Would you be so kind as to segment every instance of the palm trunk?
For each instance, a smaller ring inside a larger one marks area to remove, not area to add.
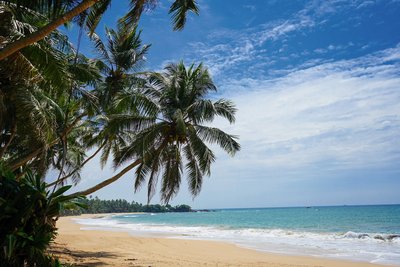
[[[63,24],[69,21],[73,18],[81,13],[100,0],[83,0],[80,4],[65,14],[51,22],[42,28],[35,32],[27,36],[9,44],[0,51],[0,60],[4,59],[23,48],[43,39],[53,31]]]
[[[64,181],[70,177],[79,170],[88,162],[92,159],[99,153],[106,143],[104,142],[92,155],[83,161],[79,168],[76,168],[67,175],[51,183],[46,185],[46,187],[50,187],[54,185],[58,184]]]
[[[10,170],[14,171],[25,164],[38,155],[42,152],[42,148],[41,148],[32,152],[23,158],[19,159],[18,160],[11,163],[9,167],[10,169]]]
[[[117,174],[110,178],[94,186],[83,191],[77,192],[70,195],[68,196],[72,196],[76,197],[84,195],[85,196],[91,194],[116,181],[120,178],[125,174],[141,163],[141,161],[142,160],[138,159],[126,167]]]

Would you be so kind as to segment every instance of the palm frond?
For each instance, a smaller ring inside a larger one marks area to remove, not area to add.
[[[186,165],[185,167],[187,172],[188,186],[190,192],[193,196],[197,196],[200,193],[202,185],[203,179],[203,174],[199,166],[195,155],[193,150],[191,146],[187,144],[183,149],[184,150],[187,161]]]
[[[134,135],[133,139],[130,141],[126,147],[122,147],[119,154],[114,155],[114,165],[119,166],[129,160],[133,158],[142,158],[151,150],[155,151],[155,148],[160,146],[164,142],[160,138],[167,127],[166,123],[160,122],[162,123],[157,123],[150,126],[145,129]]]
[[[197,125],[196,124],[195,128],[199,137],[208,142],[212,144],[215,143],[217,144],[229,154],[229,155],[234,156],[236,152],[240,151],[240,147],[239,143],[234,139],[238,139],[238,137],[233,135],[230,135],[217,128]]]
[[[162,185],[160,193],[161,193],[161,200],[165,203],[167,203],[178,193],[181,181],[182,166],[182,162],[178,146],[176,145],[171,145],[163,152],[166,153],[162,156],[166,158],[166,163],[164,169],[162,180]]]
[[[138,90],[130,89],[125,89],[117,94],[114,101],[113,105],[113,109],[118,112],[124,111],[138,114],[142,114],[155,117],[159,111],[159,106],[155,99],[150,95],[145,92],[143,93]]]
[[[150,10],[155,8],[157,1],[158,0],[130,0],[130,6],[129,10],[126,15],[121,18],[118,22],[120,27],[124,27],[129,29],[129,28],[137,26],[138,23],[141,15],[144,11]]]
[[[159,154],[162,152],[160,151],[154,158],[153,162],[151,166],[151,171],[148,182],[147,195],[147,204],[149,204],[151,199],[152,199],[156,191],[156,188],[158,180],[158,176],[160,169],[160,159]]]
[[[197,15],[199,14],[199,10],[195,0],[175,0],[171,6],[169,10],[169,12],[172,16],[173,24],[174,25],[173,29],[176,30],[182,30],[185,24],[187,15],[187,12],[191,11],[192,12]]]
[[[133,114],[113,114],[108,116],[109,117],[109,121],[107,126],[106,127],[108,132],[113,132],[115,133],[126,130],[129,131],[138,132],[143,129],[147,128],[152,125],[153,125],[155,121],[154,117],[149,117]]]
[[[210,175],[210,171],[211,165],[215,160],[216,158],[213,152],[207,146],[202,140],[196,133],[194,129],[189,130],[188,138],[188,142],[187,142],[194,154],[199,164],[200,170],[201,170],[203,174]]]
[[[235,122],[235,115],[237,110],[233,102],[225,99],[219,99],[214,103],[214,107],[216,114],[227,119],[231,124]]]
[[[52,86],[57,88],[61,88],[66,89],[69,85],[69,81],[68,83],[70,77],[67,66],[67,62],[62,52],[54,49],[48,44],[44,44],[43,42],[39,42],[34,45],[29,46],[21,50],[21,52],[31,63],[37,70],[43,78],[43,82],[48,83]]]
[[[89,32],[89,36],[93,36],[94,32],[98,25],[102,17],[102,16],[110,6],[111,4],[111,0],[102,0],[97,2],[88,10],[86,20],[86,26]]]
[[[102,60],[107,62],[108,63],[104,63],[100,61],[98,61],[102,63],[105,65],[110,64],[111,60],[106,47],[102,40],[101,39],[97,34],[93,32],[90,37],[94,44],[96,51]],[[106,30],[107,32],[107,27]]]
[[[149,167],[149,165],[148,162],[143,162],[142,160],[142,162],[137,168],[135,172],[136,176],[135,179],[134,188],[135,192],[137,192],[145,181],[146,177],[151,170],[151,163]]]
[[[187,114],[189,119],[193,121],[194,124],[200,124],[206,122],[212,122],[217,112],[213,102],[211,100],[201,99],[197,101],[191,104],[187,109]]]

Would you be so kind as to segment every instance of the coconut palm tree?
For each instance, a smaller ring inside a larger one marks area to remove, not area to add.
[[[33,32],[23,35],[16,39],[4,41],[0,39],[0,48],[2,43],[5,44],[0,51],[0,60],[5,59],[14,53],[25,47],[30,45],[43,39],[54,31],[60,26],[67,23],[76,18],[81,25],[85,24],[87,29],[92,33],[98,24],[102,16],[111,5],[112,0],[83,0],[79,2],[75,0],[66,0],[58,1],[50,0],[46,1],[40,0],[23,1],[17,0],[5,0],[4,3],[15,8],[21,13],[26,7],[39,13],[44,12],[46,17],[50,17],[49,21],[42,27],[38,28]],[[174,30],[179,30],[183,29],[186,20],[187,12],[191,11],[198,15],[199,10],[195,0],[175,0],[170,7],[169,12],[172,17],[174,25]],[[157,2],[156,0],[129,0],[130,9],[125,16],[121,19],[120,23],[127,27],[131,28],[135,27],[143,11],[150,8],[154,8]]]
[[[210,175],[210,168],[215,159],[215,155],[206,143],[217,144],[231,156],[241,149],[236,136],[230,135],[217,128],[208,126],[217,116],[227,119],[230,123],[234,123],[236,110],[232,102],[224,99],[214,101],[206,98],[210,92],[215,92],[216,88],[206,68],[201,64],[197,66],[192,65],[188,68],[182,63],[168,65],[162,73],[150,75],[148,83],[139,92],[147,97],[146,108],[137,110],[143,114],[120,114],[118,121],[118,127],[127,131],[135,130],[133,134],[118,151],[114,156],[114,163],[116,167],[129,164],[114,176],[93,187],[74,194],[75,195],[88,195],[117,180],[132,169],[136,167],[135,191],[139,190],[147,178],[148,196],[149,201],[154,194],[158,179],[158,175],[161,174],[161,198],[163,202],[167,202],[176,195],[180,187],[182,174],[185,169],[190,191],[194,197],[200,192],[204,175]],[[127,94],[120,94],[124,101],[129,103]],[[137,93],[132,95],[132,101],[137,101]]]
[[[135,29],[130,29],[119,26],[117,31],[106,28],[106,41],[104,42],[94,33],[92,38],[100,60],[96,60],[96,65],[103,76],[101,82],[97,83],[94,92],[99,100],[100,111],[94,117],[90,119],[91,123],[97,131],[90,131],[89,138],[84,138],[83,142],[86,149],[94,149],[94,152],[83,160],[76,168],[68,172],[56,181],[47,186],[52,186],[56,184],[61,184],[69,178],[75,176],[79,177],[79,173],[86,163],[93,159],[97,154],[101,152],[101,165],[104,166],[108,159],[111,153],[116,154],[118,150],[132,133],[126,131],[120,130],[118,118],[123,117],[121,113],[129,113],[131,118],[133,114],[133,109],[138,108],[138,99],[133,103],[117,104],[116,97],[119,94],[129,92],[134,93],[138,84],[143,82],[143,78],[139,77],[140,73],[136,73],[142,68],[150,45],[143,45],[140,36],[141,32]],[[130,93],[130,101],[133,99]],[[121,96],[118,101],[121,102]]]

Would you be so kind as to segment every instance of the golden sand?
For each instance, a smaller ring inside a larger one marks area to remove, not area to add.
[[[59,234],[51,250],[53,254],[60,257],[63,262],[75,264],[77,266],[149,266],[155,267],[162,266],[168,267],[177,266],[247,266],[294,267],[340,267],[383,266],[374,264],[334,260],[310,257],[291,256],[265,253],[239,247],[233,244],[213,241],[186,240],[165,238],[135,237],[123,232],[101,231],[81,230],[81,225],[74,222],[72,218],[91,218],[96,217],[100,215],[83,215],[75,217],[61,217],[57,223]]]

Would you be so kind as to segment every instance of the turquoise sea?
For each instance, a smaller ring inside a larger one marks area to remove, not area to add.
[[[95,219],[77,219],[78,223],[83,224],[83,229],[96,229],[121,230],[129,232],[135,235],[154,236],[160,236],[174,238],[215,240],[231,242],[241,246],[267,252],[345,259],[400,266],[400,205],[377,205],[373,206],[344,206],[320,207],[268,208],[232,209],[219,209],[212,212],[175,213],[154,214],[152,213],[119,215]]]

